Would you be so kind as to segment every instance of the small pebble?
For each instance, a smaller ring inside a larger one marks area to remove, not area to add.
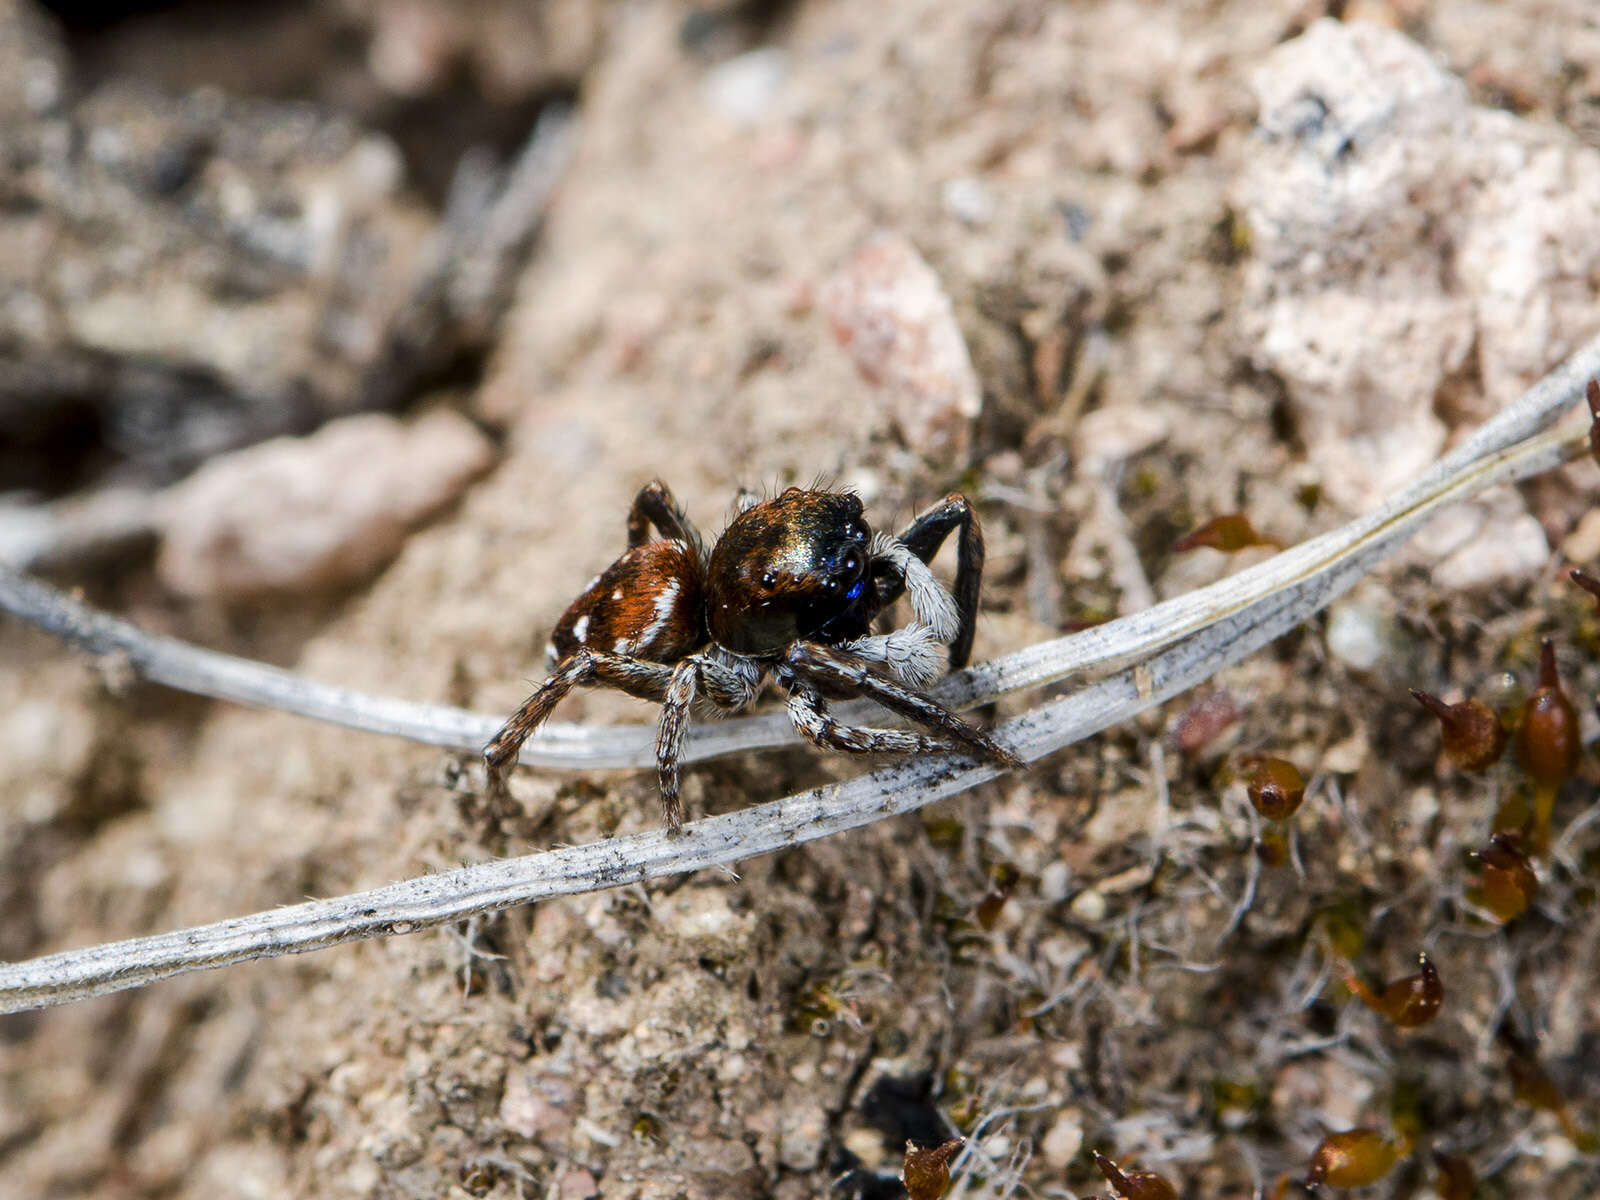
[[[981,410],[982,391],[951,302],[938,277],[907,238],[893,231],[876,233],[847,258],[825,283],[820,294],[821,307],[839,344],[848,351],[860,375],[874,388],[868,395],[883,399],[889,416],[909,446],[922,455],[945,463],[964,462],[970,448],[973,422]]]
[[[1388,618],[1370,605],[1357,601],[1346,601],[1331,606],[1326,635],[1329,651],[1347,666],[1360,671],[1372,671],[1392,649],[1393,631]]]
[[[1082,1148],[1084,1133],[1081,1113],[1076,1109],[1067,1109],[1055,1120],[1045,1134],[1040,1144],[1040,1152],[1047,1163],[1058,1170],[1065,1169],[1074,1159]]]
[[[963,176],[946,181],[941,195],[945,212],[970,226],[977,227],[987,224],[994,214],[993,198],[983,183],[974,177]]]
[[[1507,517],[1492,517],[1472,542],[1438,564],[1432,572],[1433,584],[1440,589],[1458,590],[1489,585],[1504,580],[1521,579],[1539,571],[1549,558],[1550,548],[1542,526],[1532,515],[1525,512]]]
[[[1105,919],[1108,907],[1105,896],[1096,889],[1090,888],[1078,893],[1070,903],[1069,909],[1076,918],[1087,923],[1097,923]]]
[[[1079,461],[1121,462],[1151,449],[1167,438],[1171,428],[1171,421],[1167,413],[1158,408],[1132,405],[1117,405],[1091,411],[1080,419],[1073,435]]]
[[[1593,564],[1600,559],[1600,509],[1589,509],[1562,543],[1562,552],[1569,561],[1582,564]]]
[[[757,125],[769,115],[787,73],[787,57],[781,49],[768,47],[747,52],[718,64],[707,71],[702,82],[702,94],[711,109],[735,125],[746,127]]]
[[[589,1200],[600,1195],[597,1182],[592,1174],[582,1168],[568,1168],[562,1178],[560,1186],[560,1200]]]

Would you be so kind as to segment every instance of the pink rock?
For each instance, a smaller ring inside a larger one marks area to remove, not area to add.
[[[336,420],[306,438],[280,438],[214,459],[163,495],[159,506],[164,539],[156,568],[165,585],[182,594],[236,600],[278,592],[306,592],[347,585],[370,574],[396,554],[413,526],[450,501],[493,462],[493,446],[470,422],[453,413],[439,410],[408,425],[388,416],[369,414]]]
[[[981,410],[981,388],[949,298],[936,275],[904,235],[882,231],[872,236],[845,260],[821,288],[820,305],[838,342],[849,352],[859,373],[886,402],[890,418],[910,447],[929,458],[961,464],[969,451],[973,421]]]
[[[1475,106],[1467,87],[1418,44],[1394,30],[1347,21],[1320,20],[1270,53],[1253,78],[1260,114],[1235,186],[1235,200],[1250,241],[1238,326],[1257,365],[1283,380],[1296,423],[1331,501],[1358,512],[1418,475],[1442,450],[1452,425],[1482,421],[1567,354],[1600,323],[1600,301],[1591,282],[1600,274],[1600,232],[1591,216],[1600,185],[1600,152],[1562,128]]]
[[[600,1194],[596,1179],[584,1169],[569,1168],[563,1175],[560,1185],[560,1200],[590,1200]]]
[[[499,1116],[506,1129],[517,1136],[532,1140],[546,1139],[557,1142],[564,1141],[570,1134],[573,1124],[573,1110],[577,1095],[571,1083],[531,1065],[511,1068],[506,1077]]]

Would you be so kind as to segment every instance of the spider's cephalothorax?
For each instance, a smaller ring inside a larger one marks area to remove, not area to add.
[[[965,666],[973,638],[984,551],[981,529],[965,497],[954,493],[923,513],[898,537],[872,533],[854,494],[791,488],[772,500],[747,503],[709,550],[665,486],[656,481],[639,492],[627,522],[629,550],[586,588],[559,621],[548,648],[553,672],[484,749],[491,786],[499,789],[521,746],[573,686],[602,683],[663,705],[657,751],[660,785],[668,828],[680,827],[679,766],[689,711],[696,703],[717,714],[745,708],[769,678],[788,693],[788,712],[799,731],[818,746],[852,752],[960,751],[1013,767],[1017,760],[988,736],[919,692],[941,674],[940,646],[948,646],[950,667]],[[829,714],[826,699],[866,696],[927,732],[842,726]],[[936,581],[927,564],[951,532],[959,530],[954,594]],[[873,618],[903,594],[910,600],[915,620],[883,635],[870,635]]]

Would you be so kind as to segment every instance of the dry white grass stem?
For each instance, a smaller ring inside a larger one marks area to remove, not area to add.
[[[995,735],[1019,756],[1031,761],[1119,723],[1196,685],[1277,638],[1325,606],[1375,566],[1438,509],[1502,482],[1529,477],[1587,453],[1587,437],[1540,433],[1579,397],[1585,379],[1600,372],[1600,338],[1596,338],[1409,487],[1364,517],[1208,587],[1087,631],[1043,643],[951,676],[933,690],[940,700],[962,708],[1099,667],[1106,673],[1001,725]],[[100,995],[190,971],[441,925],[551,896],[603,889],[739,861],[910,811],[995,778],[999,771],[951,755],[900,762],[849,781],[693,822],[676,837],[657,830],[434,874],[363,893],[291,906],[181,931],[64,952],[0,967],[0,1011],[14,1011]],[[141,632],[126,623],[92,611],[36,581],[0,570],[0,606],[96,653],[122,655],[140,674],[169,686],[456,748],[476,749],[494,732],[498,720],[452,709],[364,695]],[[654,762],[654,729],[648,726],[599,727],[546,726],[522,756],[528,764],[557,767],[632,767]],[[794,738],[783,717],[755,717],[703,726],[691,740],[689,757],[698,759],[790,742]]]

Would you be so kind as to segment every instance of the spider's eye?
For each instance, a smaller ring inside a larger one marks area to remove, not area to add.
[[[857,572],[860,566],[860,561],[858,557],[854,552],[850,552],[845,557],[841,565],[843,570],[848,573],[853,574]]]
[[[768,571],[761,576],[760,583],[763,588],[770,590],[776,586],[777,582],[777,577],[775,573]]]
[[[852,532],[852,536],[855,541],[865,541],[868,533],[864,527],[857,526]]]

